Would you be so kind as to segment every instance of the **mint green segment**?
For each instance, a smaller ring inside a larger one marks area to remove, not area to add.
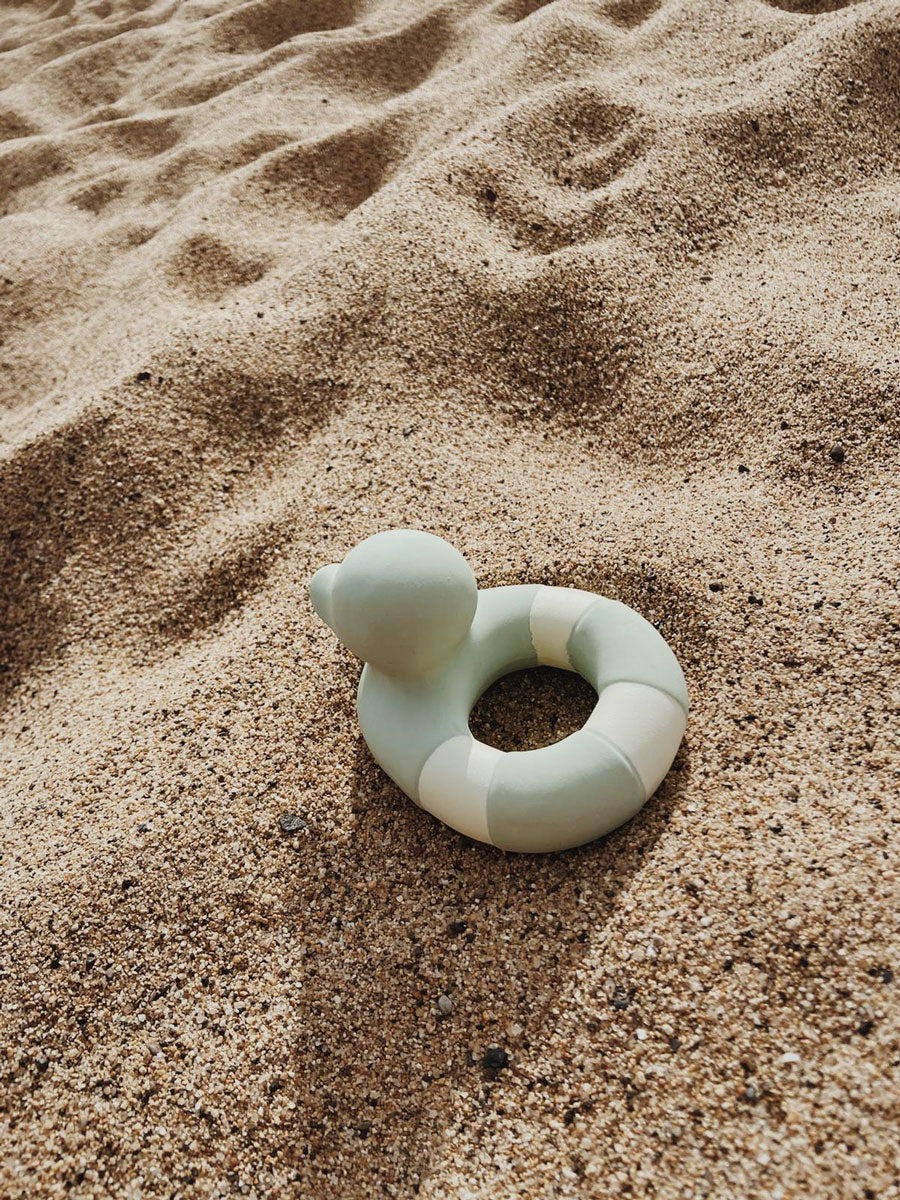
[[[478,594],[478,605],[466,647],[467,663],[464,668],[467,672],[474,672],[477,682],[466,713],[487,687],[503,675],[537,665],[537,656],[532,642],[528,617],[540,585],[512,585],[480,590]]]
[[[422,680],[399,679],[377,671],[366,664],[361,676],[357,696],[357,709],[361,731],[376,762],[410,798],[419,803],[418,782],[423,766],[433,751],[447,739],[467,732],[466,681],[458,672],[441,672],[437,683],[429,678]]]
[[[582,730],[555,744],[535,750],[507,753],[499,762],[491,782],[487,802],[487,818],[491,841],[502,849],[520,852],[538,852],[562,850],[586,843],[618,827],[640,809],[646,799],[642,783],[621,753],[603,738]]]
[[[434,750],[449,738],[468,733],[468,716],[476,700],[499,676],[536,665],[537,659],[530,637],[528,617],[538,585],[493,588],[479,592],[476,612],[468,637],[441,667],[425,676],[399,677],[366,666],[360,680],[357,703],[360,726],[375,760],[410,797],[418,802],[418,780],[425,762]]]
[[[684,675],[675,656],[660,633],[636,612],[620,602],[599,596],[577,622],[567,643],[567,652],[573,669],[590,682],[598,694],[611,683],[626,681],[645,684],[667,692],[688,712],[688,696]]]

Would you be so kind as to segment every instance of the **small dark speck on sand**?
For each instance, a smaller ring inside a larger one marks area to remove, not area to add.
[[[871,1032],[874,1026],[873,1020],[866,1020],[859,1025],[857,1031],[862,1036],[868,1036]]]
[[[833,462],[840,464],[844,462],[845,458],[845,450],[841,443],[835,443],[829,451],[829,455]]]
[[[509,1057],[506,1051],[499,1048],[491,1047],[485,1054],[482,1060],[482,1066],[488,1070],[499,1070],[506,1067],[509,1062]]]
[[[467,930],[468,926],[465,920],[453,921],[449,926],[449,933],[453,936],[457,936],[463,933]]]
[[[492,204],[497,200],[497,194],[492,187],[486,187],[484,190],[484,195],[488,202]]]
[[[280,829],[287,834],[301,832],[307,829],[307,822],[302,816],[296,813],[291,813],[285,812],[280,815],[278,821]]]
[[[142,383],[149,381],[151,377],[151,373],[148,371],[139,371],[136,377],[137,381]]]

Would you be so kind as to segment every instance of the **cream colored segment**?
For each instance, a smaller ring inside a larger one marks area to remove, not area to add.
[[[686,725],[686,716],[680,704],[667,693],[648,685],[630,682],[616,682],[604,688],[584,728],[592,732],[602,734],[628,758],[642,781],[648,798],[655,791],[668,771],[682,738]]]
[[[420,773],[418,786],[419,802],[423,808],[458,831],[476,840],[490,842],[487,819],[487,798],[492,776],[503,752],[478,741],[470,735],[459,735],[444,742],[435,749],[426,761]]]
[[[534,597],[529,616],[529,621],[532,643],[537,654],[539,665],[548,665],[570,670],[572,666],[567,653],[567,646],[574,626],[587,609],[599,599],[596,595],[575,589],[540,586]]]

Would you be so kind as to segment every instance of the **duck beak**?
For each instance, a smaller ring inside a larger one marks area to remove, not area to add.
[[[319,569],[313,576],[309,583],[310,600],[315,611],[322,620],[332,629],[332,592],[335,578],[338,568],[338,564],[329,564]]]

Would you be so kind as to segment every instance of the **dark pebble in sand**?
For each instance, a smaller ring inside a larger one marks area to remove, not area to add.
[[[626,989],[618,985],[614,990],[611,1000],[612,1007],[616,1010],[622,1011],[628,1008],[632,1001],[632,994]]]
[[[482,1066],[488,1070],[498,1070],[506,1067],[509,1062],[509,1057],[506,1051],[499,1048],[490,1048],[485,1054],[482,1060]]]
[[[837,464],[843,463],[845,459],[845,452],[841,443],[837,443],[832,446],[829,452],[830,458]]]
[[[308,828],[306,820],[301,815],[294,813],[284,813],[280,815],[278,823],[281,830],[286,833],[294,833],[303,831]]]

